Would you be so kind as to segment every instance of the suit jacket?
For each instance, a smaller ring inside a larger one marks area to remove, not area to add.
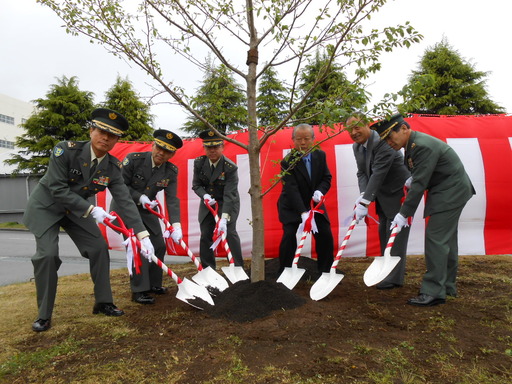
[[[281,169],[285,172],[291,165],[296,164],[293,168],[285,173],[282,179],[282,190],[278,200],[278,206],[279,220],[284,224],[300,222],[302,213],[311,210],[310,204],[314,191],[318,190],[325,195],[330,190],[332,176],[328,168],[326,160],[326,155],[324,151],[318,149],[311,152],[311,179],[308,173],[305,165],[301,158],[301,153],[293,149],[281,162]],[[328,219],[324,204],[319,208],[324,210],[324,216]]]
[[[375,201],[386,217],[394,217],[400,209],[404,183],[411,174],[404,164],[404,159],[400,151],[396,151],[389,146],[385,141],[381,141],[378,133],[372,130],[367,143],[366,155],[365,156],[363,144],[353,143],[353,150],[357,165],[357,174],[360,193],[364,192],[363,198],[369,201]]]
[[[138,208],[141,217],[145,225],[154,233],[160,233],[161,229],[159,218],[140,205],[139,200],[144,193],[151,200],[155,200],[157,194],[162,190],[164,191],[167,210],[171,223],[180,222],[180,202],[177,196],[177,182],[178,168],[173,164],[169,162],[163,163],[153,174],[152,169],[152,152],[138,152],[128,154],[123,161],[122,175],[125,183],[128,187],[131,196]],[[111,209],[117,210],[119,205],[114,202]]]
[[[91,150],[90,142],[76,142],[70,141],[58,143],[52,153],[47,171],[30,196],[24,216],[23,222],[35,236],[40,237],[49,228],[63,218],[67,217],[90,233],[97,234],[98,230],[97,224],[91,216],[82,218],[92,204],[88,199],[96,194],[108,188],[114,198],[123,208],[122,212],[128,226],[134,228],[135,233],[145,230],[136,208],[132,201],[127,188],[121,176],[121,162],[109,153],[98,165],[94,174],[90,176]]]
[[[460,159],[454,150],[446,143],[436,138],[421,132],[412,131],[405,152],[405,162],[411,172],[413,180],[409,192],[400,212],[404,217],[412,216],[417,208],[425,190],[428,192],[425,204],[424,217],[440,212],[450,210],[464,205],[476,193]]]
[[[240,199],[238,191],[238,180],[237,165],[229,159],[223,156],[219,159],[213,175],[211,173],[210,164],[207,157],[204,155],[194,159],[192,188],[197,195],[202,199],[205,194],[209,194],[217,201],[219,208],[219,218],[223,212],[230,216],[230,221],[236,221],[240,210]],[[198,217],[201,223],[210,212],[204,203],[200,203]]]

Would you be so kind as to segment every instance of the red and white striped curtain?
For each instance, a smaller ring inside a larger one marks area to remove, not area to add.
[[[466,205],[459,223],[459,254],[464,255],[512,254],[512,200],[510,196],[512,189],[512,116],[501,115],[485,116],[431,116],[415,115],[406,119],[414,130],[424,132],[445,141],[458,153],[473,184],[477,193]],[[324,142],[321,147],[327,154],[328,165],[333,176],[331,189],[326,196],[326,205],[337,244],[341,244],[349,224],[346,219],[351,216],[355,199],[359,194],[351,139],[346,131]],[[178,196],[181,201],[181,221],[185,241],[194,253],[199,254],[199,227],[197,217],[198,207],[202,202],[191,189],[194,158],[204,154],[201,140],[184,140],[184,145],[171,160],[179,168],[178,185]],[[251,258],[252,243],[251,218],[249,188],[249,164],[247,152],[235,145],[226,141],[224,154],[238,165],[239,187],[241,210],[237,223],[237,227],[242,243],[244,258]],[[292,145],[291,128],[280,130],[261,150],[260,162],[263,190],[267,189],[280,171],[279,162]],[[265,257],[276,258],[282,231],[277,212],[277,200],[282,187],[278,184],[264,198],[265,246]],[[379,256],[377,224],[370,220],[369,226],[361,223],[355,228],[343,256]],[[408,254],[424,254],[424,232],[423,201],[415,214],[409,239]],[[110,153],[122,161],[129,152],[151,151],[151,143],[119,142]],[[120,236],[101,226],[112,249],[122,249]],[[111,197],[108,192],[97,195],[98,203],[108,210]],[[301,255],[316,257],[309,237]],[[320,141],[326,138],[330,131],[315,127],[315,138]],[[232,135],[236,140],[247,143],[249,133],[243,132]],[[371,205],[370,215],[376,217],[375,208]]]

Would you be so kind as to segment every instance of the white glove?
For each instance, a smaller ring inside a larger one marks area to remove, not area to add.
[[[221,218],[219,222],[219,224],[218,229],[220,233],[228,234],[227,233],[227,222],[226,218]]]
[[[410,189],[412,182],[412,176],[410,177],[405,181],[404,185],[406,189]]]
[[[324,196],[322,192],[318,190],[315,190],[312,198],[315,203],[319,203],[323,196]]]
[[[390,226],[391,231],[395,226],[399,227],[397,229],[397,233],[399,233],[403,227],[407,227],[409,226],[407,218],[406,218],[402,215],[399,213],[397,213],[391,224],[391,228]]]
[[[208,203],[211,207],[212,206],[216,204],[216,200],[210,195],[209,194],[205,194],[203,197],[204,201]]]
[[[144,194],[142,194],[139,199],[139,201],[141,205],[144,209],[147,209],[146,204],[147,204],[153,209],[158,204],[157,201],[152,201]]]
[[[96,206],[91,210],[91,214],[98,224],[99,223],[103,223],[105,218],[107,218],[111,220],[115,220],[117,218],[116,217],[107,213],[103,208]]]
[[[173,226],[173,230],[170,235],[170,236],[175,243],[179,244],[183,237],[181,226],[181,224],[179,223],[175,223]]]
[[[354,206],[357,206],[362,199],[364,194],[364,192],[360,194],[356,200],[354,204]]]
[[[356,223],[360,223],[358,222],[363,219],[367,216],[368,212],[368,207],[363,206],[361,203],[358,203],[355,208],[354,213],[356,219]]]
[[[141,253],[148,261],[152,262],[152,255],[154,255],[154,248],[149,238],[150,237],[146,237],[141,240],[140,239],[141,245]]]

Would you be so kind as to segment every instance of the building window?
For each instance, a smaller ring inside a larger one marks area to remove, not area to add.
[[[4,140],[0,140],[0,148],[5,148],[14,149],[14,142]]]
[[[0,115],[0,122],[6,123],[9,124],[14,125],[14,117],[9,116],[1,114]]]

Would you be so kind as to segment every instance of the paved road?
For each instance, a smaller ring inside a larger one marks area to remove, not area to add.
[[[33,267],[30,259],[35,252],[35,240],[33,235],[29,231],[0,230],[0,286],[29,281],[33,278]],[[59,236],[59,247],[62,264],[59,270],[59,276],[85,273],[89,273],[89,265],[88,260],[82,257],[76,247],[67,234],[63,233]],[[120,251],[110,251],[111,261],[111,269],[126,268],[126,262],[125,253]],[[166,256],[165,263],[185,263],[191,260],[187,257],[174,257]]]

